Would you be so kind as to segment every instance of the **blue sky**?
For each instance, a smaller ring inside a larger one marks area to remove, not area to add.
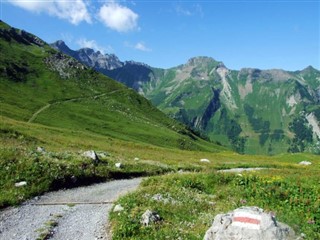
[[[105,53],[115,53],[122,61],[131,60],[143,62],[155,67],[170,68],[184,63],[190,58],[196,56],[209,56],[224,62],[229,69],[239,69],[245,67],[253,67],[262,69],[281,68],[287,70],[299,70],[311,65],[320,70],[320,0],[289,0],[254,0],[238,1],[234,0],[188,1],[154,1],[150,0],[116,1],[59,0],[54,1],[34,0],[1,0],[0,18],[12,26],[26,30],[35,34],[50,43],[60,39],[64,40],[71,49],[78,49],[82,47],[90,47]]]

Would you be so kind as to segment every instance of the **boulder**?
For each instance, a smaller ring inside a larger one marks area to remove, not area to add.
[[[256,207],[241,207],[225,214],[219,214],[215,217],[212,225],[207,231],[204,237],[204,240],[286,240],[297,239],[293,230],[288,226],[282,223],[276,221],[275,216],[271,213],[264,212],[264,210],[260,208]]]
[[[161,218],[157,212],[149,210],[145,210],[147,211],[142,215],[141,220],[140,222],[145,226],[149,226],[151,224],[156,223],[162,220],[161,219]]]
[[[94,152],[96,151],[90,150],[88,151],[86,151],[82,153],[82,156],[86,157],[92,160],[93,162],[93,163],[97,164],[99,161],[99,159],[96,153]]]
[[[308,161],[303,161],[299,162],[299,165],[311,165],[312,163]]]

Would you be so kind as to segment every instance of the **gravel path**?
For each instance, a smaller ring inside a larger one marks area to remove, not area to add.
[[[240,173],[246,171],[257,171],[266,169],[268,168],[263,168],[258,167],[254,168],[234,168],[230,169],[218,170],[218,172],[234,173]]]
[[[108,222],[108,213],[112,207],[112,202],[116,200],[119,196],[136,189],[142,180],[138,178],[136,179],[114,181],[66,190],[62,190],[48,193],[35,199],[31,200],[16,208],[9,208],[0,212],[0,240],[30,240],[37,239],[42,234],[48,234],[50,239],[69,240],[93,240],[98,239],[105,240],[109,239],[106,229]]]

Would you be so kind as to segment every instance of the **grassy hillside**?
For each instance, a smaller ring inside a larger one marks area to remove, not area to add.
[[[173,170],[168,167],[164,167],[152,161],[153,157],[159,155],[159,161],[165,156],[164,152],[182,150],[199,150],[211,152],[217,152],[225,149],[200,138],[190,131],[183,125],[169,118],[155,107],[147,100],[132,90],[113,80],[86,67],[72,58],[57,52],[36,36],[21,30],[13,28],[0,21],[0,130],[1,188],[0,207],[20,202],[29,197],[46,191],[64,186],[75,185],[114,178],[142,175],[155,174]],[[97,165],[81,155],[81,152],[91,149],[108,152]],[[20,181],[27,181],[28,185],[23,188],[16,188],[13,184]],[[126,163],[124,168],[118,169],[114,167],[115,160]],[[132,161],[137,156],[149,161],[136,163]],[[48,150],[43,153],[35,151],[38,146],[43,146]],[[71,182],[74,176],[79,180],[75,183]]]
[[[52,49],[44,42],[31,34],[10,27],[2,22],[0,36],[0,47],[2,56],[0,60],[1,75],[0,88],[0,99],[1,115],[18,120],[32,122],[52,126],[92,132],[125,140],[149,143],[156,145],[185,149],[200,149],[212,151],[216,150],[215,146],[200,139],[188,130],[184,126],[169,118],[150,104],[150,102],[126,87],[82,65],[75,60]]]

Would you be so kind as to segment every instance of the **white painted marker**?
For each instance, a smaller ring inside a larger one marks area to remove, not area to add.
[[[261,216],[243,211],[239,211],[235,212],[233,217],[232,226],[235,226],[248,229],[256,229],[256,230],[260,229],[261,220]]]

